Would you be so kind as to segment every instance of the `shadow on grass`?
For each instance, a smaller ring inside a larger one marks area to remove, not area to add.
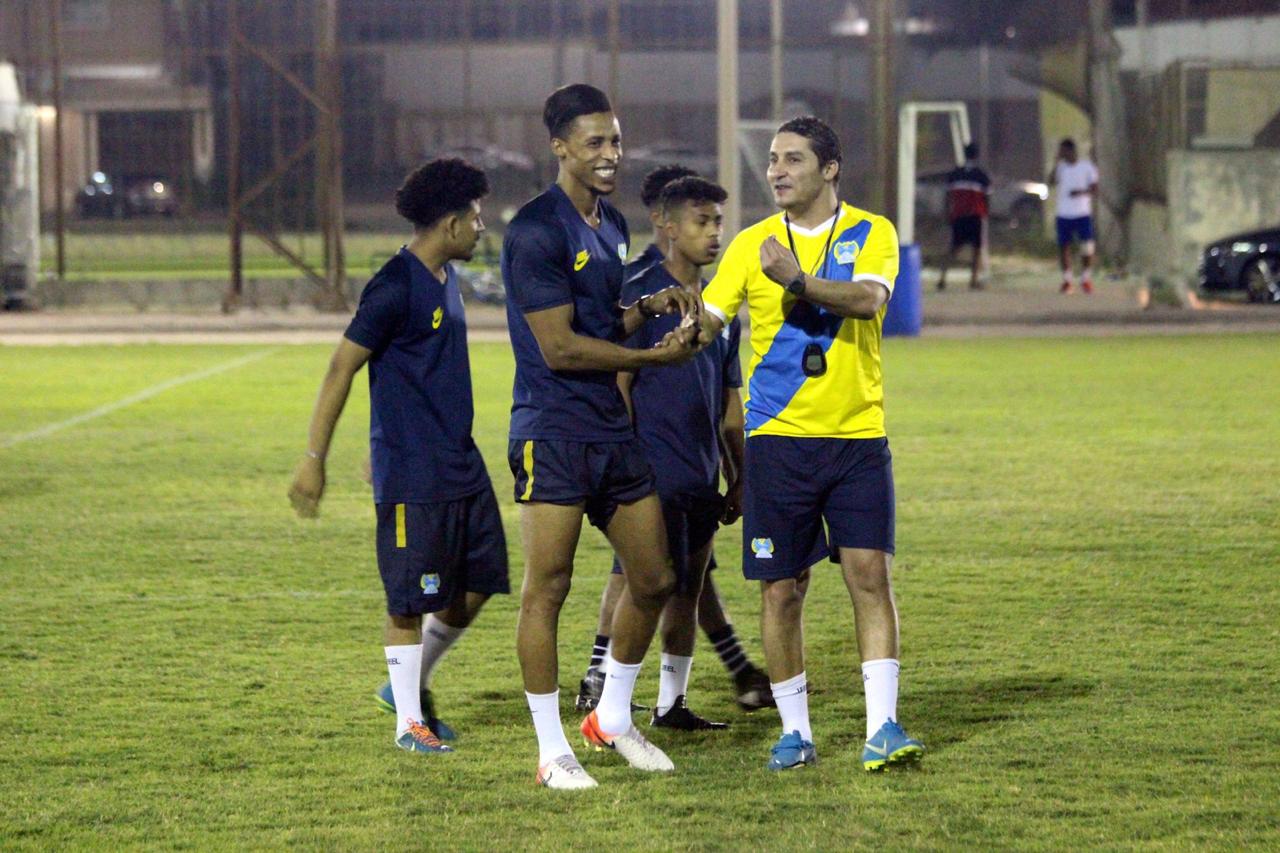
[[[1010,720],[1040,719],[1053,715],[1060,704],[1092,693],[1098,687],[1095,682],[1057,672],[1034,672],[982,680],[950,679],[928,683],[903,695],[898,703],[903,723],[911,734],[922,737],[932,753],[958,744]],[[851,748],[861,745],[864,732],[859,729],[841,733],[832,739],[835,748]],[[851,697],[850,704],[860,703],[861,697]]]

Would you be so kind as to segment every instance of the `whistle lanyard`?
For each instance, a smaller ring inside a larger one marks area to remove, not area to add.
[[[834,233],[842,212],[842,206],[838,203],[836,212],[833,217],[831,226],[828,232],[819,262],[809,274],[821,278],[825,278],[829,251]],[[797,253],[792,233],[789,216],[784,213],[784,221],[790,250],[798,265],[804,270]]]

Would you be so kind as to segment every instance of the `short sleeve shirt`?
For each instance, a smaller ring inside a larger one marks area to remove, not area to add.
[[[559,186],[554,186],[525,205],[508,226],[504,239],[501,266],[507,298],[508,327],[516,362],[510,429],[511,440],[557,439],[584,442],[626,441],[635,436],[613,371],[592,370],[568,371],[549,369],[524,315],[564,305],[573,306],[572,329],[577,334],[622,344],[624,333],[620,303],[624,262],[629,249],[629,234],[624,217],[604,199],[599,199],[600,224],[595,229],[588,225]]]
[[[442,283],[405,247],[368,282],[344,337],[373,352],[368,365],[370,397],[370,443],[374,498],[377,503],[435,503],[467,497],[488,487],[489,480],[481,455],[472,438],[473,402],[464,310],[454,270],[446,264],[446,280]]]
[[[977,217],[984,218],[988,216],[988,199],[991,181],[985,171],[970,162],[947,173],[947,204],[949,221],[954,222],[959,219],[969,217]]]
[[[637,373],[630,389],[637,433],[656,472],[659,495],[666,499],[682,495],[704,500],[716,494],[720,459],[718,440],[723,413],[724,389],[742,387],[739,349],[741,326],[736,317],[714,342],[685,363],[641,368]],[[680,324],[680,315],[664,315],[645,323],[626,343],[635,348],[652,348]],[[636,299],[679,284],[659,261],[628,284]]]
[[[1072,197],[1071,192],[1087,190],[1099,180],[1098,170],[1090,160],[1082,158],[1073,163],[1060,161],[1055,167],[1057,197],[1056,206],[1056,216],[1063,218],[1081,218],[1090,216],[1092,212],[1092,197],[1087,192]]]
[[[780,213],[741,231],[730,245],[703,297],[706,308],[726,320],[734,317],[745,300],[749,310],[751,353],[747,370],[746,433],[809,437],[868,438],[885,436],[880,349],[884,307],[870,320],[845,318],[792,295],[762,273],[759,256],[761,242],[773,235],[785,246],[791,241],[803,271],[834,281],[875,281],[892,293],[898,272],[899,255],[896,231],[888,219],[842,203],[835,219],[811,230],[788,225]],[[806,376],[802,368],[805,351],[812,344],[824,352],[828,367],[822,376]]]

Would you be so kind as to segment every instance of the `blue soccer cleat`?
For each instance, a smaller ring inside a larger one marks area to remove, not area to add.
[[[436,753],[449,753],[454,751],[452,747],[442,743],[430,729],[418,722],[411,721],[407,730],[396,739],[395,743],[398,748],[411,752]]]
[[[909,737],[896,721],[889,720],[881,726],[874,736],[865,742],[862,756],[863,766],[866,771],[880,771],[891,765],[896,766],[914,764],[920,761],[925,751],[925,745],[919,741]]]
[[[782,735],[779,741],[771,750],[771,756],[766,766],[768,770],[779,771],[817,763],[816,748],[812,741],[803,740],[798,730]]]
[[[457,739],[457,734],[449,725],[435,716],[433,697],[430,690],[425,689],[420,692],[421,707],[424,715],[427,719],[427,725],[434,735],[443,741],[452,741]],[[393,691],[389,680],[375,691],[375,700],[379,708],[385,712],[395,714],[396,709]]]

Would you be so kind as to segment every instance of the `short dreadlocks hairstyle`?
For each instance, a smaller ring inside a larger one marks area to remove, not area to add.
[[[482,170],[459,158],[441,158],[425,163],[409,174],[395,194],[395,206],[398,213],[419,229],[429,228],[449,214],[466,211],[472,202],[488,195],[489,187],[486,175]]]
[[[724,203],[728,196],[727,191],[718,184],[697,176],[687,176],[668,183],[662,190],[659,200],[664,217],[684,204]]]
[[[652,208],[659,199],[664,188],[672,182],[683,178],[698,175],[695,171],[685,166],[677,164],[665,164],[654,169],[644,176],[641,188],[641,201],[646,209]]]

